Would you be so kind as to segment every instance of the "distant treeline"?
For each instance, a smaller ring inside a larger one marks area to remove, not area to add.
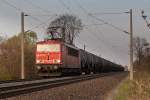
[[[21,67],[21,34],[19,34],[9,38],[1,36],[0,39],[0,80],[15,79],[19,79],[20,77],[21,69],[20,65]],[[35,62],[35,57],[34,52],[35,54],[36,44],[37,36],[35,32],[30,31],[25,33],[25,41],[24,45],[25,55],[25,74],[26,78],[29,78],[34,77],[35,73],[35,66],[34,68]]]

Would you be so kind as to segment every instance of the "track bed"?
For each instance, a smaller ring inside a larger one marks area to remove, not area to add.
[[[31,88],[31,90],[29,89],[26,93],[25,91],[18,95],[14,95],[14,97],[11,97],[9,94],[8,96],[10,96],[9,100],[20,100],[21,97],[21,100],[27,100],[28,97],[28,100],[65,100],[97,100],[97,98],[101,98],[105,97],[105,95],[123,79],[128,74],[125,72],[121,72],[123,73],[115,73],[103,74],[93,77],[92,75],[88,78],[87,76],[85,77],[82,76],[82,78],[75,78],[72,80],[67,80],[66,78],[66,82],[64,81],[60,81],[55,84],[55,82],[54,81],[47,84],[46,80],[45,83],[39,83],[39,82],[33,85],[35,87],[35,88],[34,88],[30,87],[32,86],[31,84],[27,87],[24,85],[22,85],[22,88],[27,88]],[[3,90],[5,91],[5,87]],[[36,87],[38,86],[38,88],[36,88]],[[6,92],[10,92],[8,91],[6,91]],[[87,81],[82,81],[85,80]],[[20,84],[19,82],[18,85]],[[13,91],[13,86],[12,89]],[[1,90],[3,89],[1,88]],[[8,95],[4,95],[6,96]],[[85,99],[82,99],[83,98]]]

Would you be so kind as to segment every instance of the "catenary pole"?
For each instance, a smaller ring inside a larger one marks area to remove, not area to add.
[[[133,80],[133,27],[132,14],[132,9],[130,9],[130,80]]]
[[[24,12],[21,12],[21,79],[25,79],[25,73],[24,60]]]

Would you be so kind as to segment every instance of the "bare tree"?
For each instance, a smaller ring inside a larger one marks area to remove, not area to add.
[[[133,40],[134,53],[139,64],[140,64],[141,60],[144,56],[144,51],[145,53],[144,46],[148,44],[147,40],[145,38],[135,37]]]
[[[60,29],[59,31],[61,38],[62,36],[63,41],[67,42],[68,43],[73,44],[74,40],[78,35],[80,31],[82,28],[82,24],[80,19],[75,16],[66,14],[65,15],[61,15],[57,18],[51,22],[48,28],[47,33],[54,32],[52,31],[57,31],[58,33],[58,29]]]

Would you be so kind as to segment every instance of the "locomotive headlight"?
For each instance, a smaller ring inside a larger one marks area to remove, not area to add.
[[[54,66],[55,71],[57,68],[58,70],[58,66]]]
[[[37,66],[37,69],[40,70],[41,68],[41,66]]]
[[[60,63],[60,60],[57,60],[57,63]]]
[[[54,60],[54,63],[60,63],[60,60]]]
[[[40,60],[36,60],[37,63],[40,63]]]

